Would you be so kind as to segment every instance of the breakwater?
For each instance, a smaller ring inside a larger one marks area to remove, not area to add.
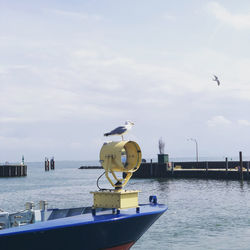
[[[213,179],[227,179],[236,180],[241,179],[246,180],[250,180],[250,172],[249,174],[250,162],[248,161],[206,161],[202,162],[182,162],[160,163],[151,162],[149,163],[142,163],[138,171],[134,172],[132,178],[190,178]]]
[[[16,177],[27,176],[27,165],[0,165],[0,177]]]

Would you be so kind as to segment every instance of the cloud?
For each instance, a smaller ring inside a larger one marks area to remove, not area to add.
[[[238,120],[238,124],[241,126],[244,126],[249,127],[250,125],[250,121],[242,119],[243,120]]]
[[[68,18],[82,20],[86,20],[84,21],[91,20],[98,21],[102,20],[102,18],[101,16],[96,14],[92,15],[91,15],[87,13],[78,12],[74,11],[68,11],[57,9],[53,9],[55,10],[46,10],[49,12],[56,14],[58,16],[62,16]]]
[[[120,55],[114,55],[108,51],[106,52],[96,50],[94,51],[81,49],[72,53],[70,62],[71,68],[77,77],[74,83],[84,84],[88,89],[100,94],[110,102],[110,100],[120,100],[120,103],[131,103],[141,105],[146,103],[150,103],[154,106],[163,106],[167,103],[170,103],[175,100],[173,98],[182,96],[188,93],[196,93],[201,91],[204,87],[199,78],[191,73],[187,71],[167,65],[160,65],[148,63],[141,63],[132,58],[124,57]],[[109,97],[112,93],[112,98]]]
[[[7,116],[5,117],[0,117],[0,124],[3,123],[19,123],[23,121],[25,122],[26,120],[19,119],[16,117],[11,117]]]
[[[0,66],[0,75],[2,75],[6,73],[6,72],[5,68]]]
[[[165,20],[172,21],[176,21],[176,16],[166,13],[163,15],[163,19]]]
[[[219,116],[215,116],[211,118],[211,119],[207,121],[207,125],[210,127],[223,126],[227,126],[231,124],[232,122],[223,116],[221,115],[217,115]]]
[[[97,51],[96,50],[92,50],[82,49],[81,50],[77,50],[72,53],[72,56],[78,57],[84,59],[82,58],[91,59],[95,59],[99,57],[99,55]]]
[[[87,45],[65,52],[62,58],[61,53],[54,53],[50,55],[50,60],[58,65],[42,63],[31,65],[26,64],[20,65],[12,65],[5,70],[9,73],[1,81],[6,83],[0,87],[1,94],[0,105],[7,108],[0,110],[1,117],[0,122],[7,124],[28,123],[46,121],[82,120],[84,116],[90,119],[102,119],[107,117],[119,119],[136,110],[145,110],[149,112],[156,110],[165,111],[169,107],[182,108],[187,99],[191,100],[190,105],[197,103],[201,107],[200,98],[193,97],[198,94],[210,96],[215,99],[220,93],[217,88],[213,88],[213,83],[208,84],[188,70],[175,67],[167,63],[163,64],[143,63],[138,61],[134,58],[116,54],[112,50],[97,46],[91,47]],[[211,88],[217,91],[204,93]],[[44,51],[45,57],[50,51]],[[174,113],[175,109],[171,108],[170,112]],[[34,56],[33,60],[40,60]]]
[[[207,138],[217,138],[216,130],[203,125],[222,127],[219,133],[239,130],[238,124],[248,126],[248,122],[235,117],[245,110],[246,114],[250,98],[249,70],[250,62],[246,55],[247,48],[241,40],[229,43],[226,52],[222,48],[228,38],[216,31],[220,35],[215,46],[206,48],[207,38],[203,31],[209,34],[216,21],[221,28],[226,24],[238,28],[249,28],[248,16],[236,14],[218,3],[212,2],[208,8],[214,19],[207,20],[207,26],[201,25],[196,15],[197,25],[187,28],[186,16],[165,14],[163,24],[150,19],[151,27],[138,25],[138,18],[125,21],[127,17],[113,12],[106,8],[86,8],[70,5],[63,11],[59,5],[50,5],[41,14],[41,8],[37,11],[20,11],[2,11],[8,22],[2,25],[2,32],[0,40],[0,95],[0,133],[2,145],[6,143],[13,144],[19,149],[11,155],[23,150],[23,142],[34,152],[33,147],[34,143],[47,149],[46,145],[54,142],[52,152],[58,153],[67,145],[61,156],[67,150],[72,156],[76,150],[79,156],[85,158],[96,158],[94,152],[102,143],[105,130],[113,127],[127,119],[135,121],[136,125],[133,131],[147,152],[152,154],[152,141],[167,132],[170,141],[176,142],[176,134],[180,137],[188,134],[201,135]],[[218,74],[222,84],[219,88],[211,79],[213,73]],[[152,8],[152,17],[158,16],[162,20],[164,14],[160,8],[157,13]],[[111,18],[115,22],[99,22],[103,16]],[[166,21],[176,25],[166,32]],[[177,6],[178,11],[187,11],[186,6]],[[181,154],[180,143],[176,143],[177,154]],[[185,32],[192,34],[186,39],[182,40]],[[215,145],[211,144],[211,151],[207,146],[207,152],[212,152]],[[188,13],[194,9],[190,4]],[[150,33],[153,39],[146,39]],[[92,15],[93,11],[102,15]],[[8,154],[4,150],[1,157]],[[90,149],[82,150],[91,144]],[[153,28],[157,24],[157,31]],[[202,34],[198,38],[195,34]],[[30,138],[23,141],[23,137]]]
[[[215,17],[217,19],[221,22],[237,29],[250,29],[250,15],[242,14],[235,14],[226,9],[225,7],[220,4],[216,2],[210,2],[208,5],[208,9]]]

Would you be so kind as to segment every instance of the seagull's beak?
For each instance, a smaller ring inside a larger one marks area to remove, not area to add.
[[[126,121],[125,124],[135,125],[134,124],[134,123],[130,121]]]

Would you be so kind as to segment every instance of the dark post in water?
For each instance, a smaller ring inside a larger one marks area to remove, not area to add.
[[[45,157],[45,171],[49,171],[49,161],[47,157]]]
[[[54,157],[52,157],[50,161],[50,166],[51,170],[54,170],[55,168],[55,164]]]

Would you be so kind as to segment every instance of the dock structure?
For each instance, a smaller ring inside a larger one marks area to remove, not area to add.
[[[12,165],[0,165],[0,177],[18,177],[27,176],[27,165],[19,164],[21,165],[14,165],[10,164]]]
[[[240,157],[239,161],[228,161],[227,157],[224,161],[212,161],[178,162],[157,162],[141,163],[141,166],[139,170],[133,174],[133,178],[188,178],[211,179],[218,179],[241,180],[250,180],[249,167],[250,169],[250,161],[242,161],[242,154],[240,151]]]
[[[137,171],[133,173],[132,178],[167,178],[171,179],[176,178],[187,178],[210,179],[218,179],[239,180],[250,180],[250,161],[242,161],[242,152],[239,152],[239,161],[228,161],[228,158],[225,158],[225,161],[199,161],[189,162],[169,162],[169,156],[166,154],[158,154],[158,162],[152,162],[154,161],[146,162],[143,158],[142,161],[141,166]],[[101,166],[82,166],[78,169],[101,169]]]
[[[83,166],[79,167],[79,169],[103,169],[103,167],[101,166]]]

